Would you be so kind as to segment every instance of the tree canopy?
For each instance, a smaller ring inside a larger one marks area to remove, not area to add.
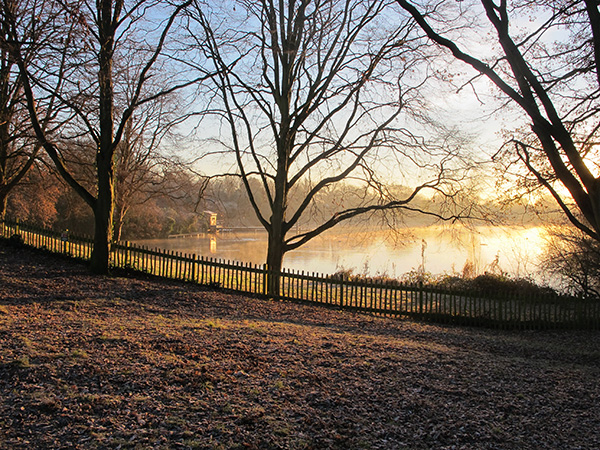
[[[548,190],[571,223],[595,240],[600,240],[600,188],[599,153],[596,145],[600,126],[600,74],[597,69],[600,58],[600,15],[597,2],[593,0],[530,1],[526,0],[482,0],[463,2],[445,1],[423,2],[396,0],[414,18],[428,38],[473,69],[476,73],[468,83],[482,77],[490,81],[499,91],[508,104],[518,107],[526,116],[530,125],[530,130],[512,130],[505,145],[506,155],[515,157],[527,170],[530,177],[523,185],[530,188],[540,186]],[[487,32],[491,42],[486,46],[471,41],[467,42],[456,33],[457,25],[462,32],[469,33],[476,27]]]
[[[452,161],[456,156],[456,148],[429,141],[407,127],[408,118],[421,119],[425,116],[420,88],[427,82],[426,44],[412,39],[413,24],[402,19],[394,2],[369,0],[320,1],[292,0],[281,2],[263,0],[258,2],[236,1],[209,11],[198,9],[190,26],[196,26],[205,40],[199,46],[215,74],[209,113],[218,118],[220,125],[215,141],[224,154],[233,153],[236,163],[236,175],[241,178],[257,218],[269,234],[267,265],[274,271],[280,270],[284,254],[344,220],[376,211],[404,208],[411,209],[411,201],[421,192],[429,189],[438,194],[452,195],[451,183],[457,181]],[[294,226],[310,211],[317,199],[343,180],[362,187],[362,201],[354,207],[346,207],[341,198],[334,213],[306,231],[294,233]],[[386,165],[398,167],[420,178],[405,195],[398,197],[389,190],[377,169]]]
[[[59,174],[91,208],[94,214],[94,247],[91,264],[94,271],[104,273],[108,272],[112,236],[115,174],[114,169],[116,152],[134,113],[140,106],[181,86],[193,83],[191,79],[177,83],[176,77],[169,86],[148,92],[148,81],[157,69],[167,67],[163,62],[163,50],[170,30],[185,4],[170,6],[151,0],[132,3],[122,0],[101,0],[94,2],[75,0],[65,2],[29,0],[23,1],[5,0],[0,11],[4,32],[3,49],[8,52],[18,68],[31,124],[38,141],[52,160]],[[82,154],[78,162],[93,165],[93,185],[79,178],[72,168],[67,149],[79,148]],[[45,113],[54,101],[59,104],[49,127],[45,126]]]

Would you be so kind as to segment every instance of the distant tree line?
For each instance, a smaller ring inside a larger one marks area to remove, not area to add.
[[[122,217],[118,232],[119,240],[129,240],[167,237],[172,234],[203,232],[208,230],[208,220],[198,200],[202,195],[204,180],[199,181],[196,177],[180,168],[162,174],[161,179],[152,184],[132,193],[127,208],[127,214]],[[68,230],[73,233],[83,236],[93,236],[94,218],[92,212],[86,203],[55,174],[44,165],[31,170],[13,191],[7,202],[6,213],[8,217],[22,221],[40,224],[61,231]]]

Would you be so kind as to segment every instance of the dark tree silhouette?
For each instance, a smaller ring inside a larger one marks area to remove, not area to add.
[[[222,120],[217,139],[224,148],[235,155],[237,170],[257,218],[268,233],[267,266],[276,274],[281,270],[284,255],[341,222],[363,214],[392,209],[412,209],[411,202],[424,190],[445,191],[454,175],[449,162],[453,155],[440,146],[434,148],[408,130],[403,115],[419,101],[419,88],[425,82],[418,69],[423,69],[423,49],[410,39],[413,25],[401,20],[393,3],[369,0],[320,1],[292,0],[283,1],[234,1],[235,7],[207,14],[195,13],[195,21],[202,27],[197,44],[219,75],[215,79],[214,99],[210,111]],[[347,208],[341,198],[335,212],[308,230],[294,233],[294,227],[318,199],[336,184],[348,181],[362,188],[362,203]],[[374,169],[378,165],[401,165],[405,171],[421,171],[421,182],[402,198],[394,198]],[[271,292],[278,292],[277,277],[273,277]]]
[[[594,0],[546,0],[534,2],[527,0],[481,0],[458,3],[454,1],[419,2],[406,0],[397,0],[398,4],[408,11],[428,37],[455,57],[475,70],[478,77],[485,77],[495,85],[506,99],[526,114],[531,126],[531,133],[524,136],[515,133],[506,145],[524,166],[537,186],[542,186],[548,190],[571,223],[591,238],[600,241],[600,169],[597,145],[600,127],[600,73],[597,66],[600,61],[600,14],[598,2]],[[466,48],[455,32],[460,12],[469,12],[469,23],[489,27],[496,47],[483,47],[486,54],[477,56],[477,48]]]
[[[131,3],[120,0],[104,0],[92,1],[80,0],[47,2],[3,0],[1,18],[5,36],[2,46],[18,67],[32,126],[37,138],[63,178],[92,209],[94,214],[94,247],[90,266],[94,272],[104,273],[108,272],[113,224],[115,174],[115,155],[132,115],[143,104],[194,81],[186,80],[178,84],[176,79],[159,91],[149,93],[143,89],[162,59],[166,39],[178,15],[186,4],[174,6],[158,1],[143,0]],[[95,175],[94,185],[90,186],[77,179],[63,150],[65,144],[81,143],[81,151],[93,151],[82,160],[93,160]],[[131,57],[132,52],[144,57],[133,79],[127,80],[127,87],[132,88],[133,94],[123,101],[125,87],[115,82],[115,61]],[[56,117],[51,128],[45,127],[42,119],[49,97],[60,100],[60,113]],[[166,18],[159,24],[154,23],[158,15]],[[42,26],[43,31],[33,33]]]

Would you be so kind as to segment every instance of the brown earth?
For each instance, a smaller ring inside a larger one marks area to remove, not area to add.
[[[308,449],[600,449],[600,332],[514,332],[439,326],[245,297],[193,285],[132,276],[93,277],[82,264],[28,249],[0,244],[0,449],[103,448]]]

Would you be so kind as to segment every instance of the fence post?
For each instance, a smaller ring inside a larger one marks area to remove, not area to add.
[[[125,267],[131,267],[133,268],[131,251],[130,244],[130,242],[129,241],[125,241]]]
[[[68,233],[68,229],[67,229],[62,232],[60,237],[61,243],[61,253],[66,254],[67,252]]]
[[[263,271],[263,294],[266,296],[268,292],[268,286],[267,282],[269,277],[268,278],[267,269],[267,265],[265,264],[262,265]]]
[[[419,282],[418,284],[419,292],[419,314],[422,315],[423,313],[424,296],[423,287],[423,282]]]
[[[340,285],[339,283],[340,289],[339,302],[339,306],[342,307],[344,306],[344,293],[345,281],[345,277],[343,273],[341,274]]]
[[[192,256],[192,263],[191,276],[191,280],[192,282],[196,282],[196,267],[198,262],[197,261],[197,255],[194,253]]]

